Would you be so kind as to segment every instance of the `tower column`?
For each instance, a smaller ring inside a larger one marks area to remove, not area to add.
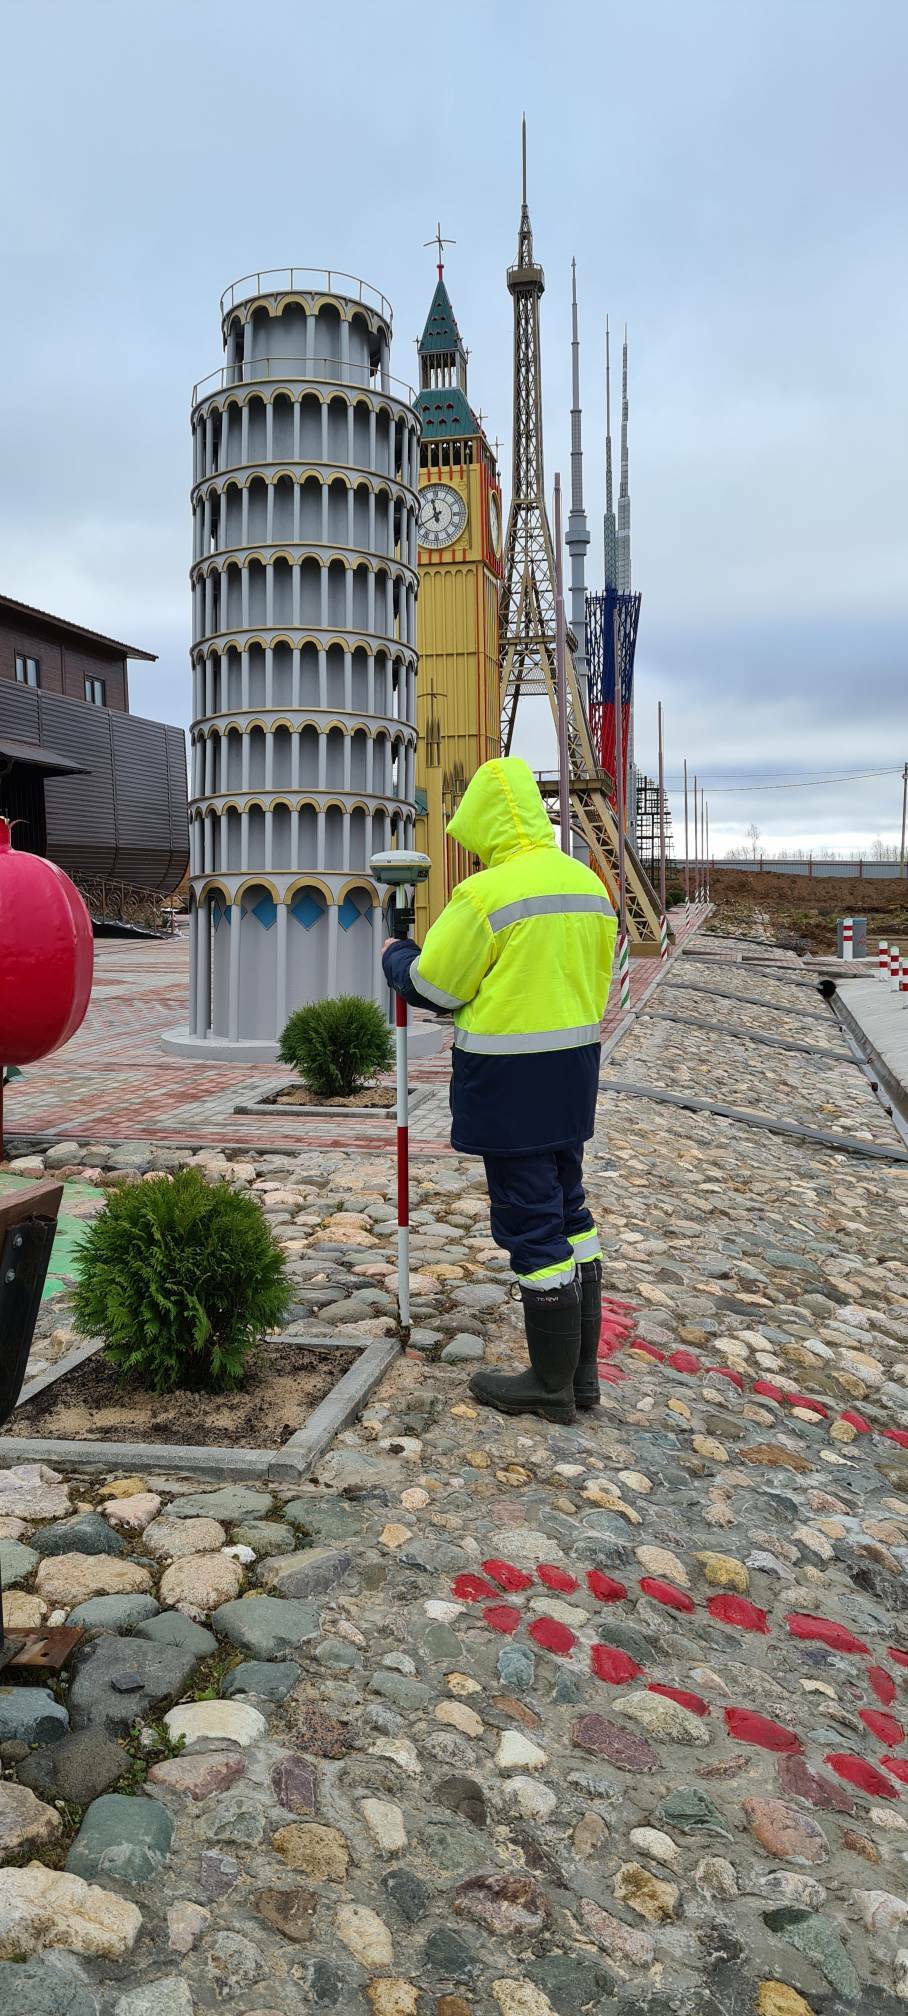
[[[339,932],[338,900],[354,856],[364,873],[359,824],[364,765],[351,733],[362,732],[366,698],[353,674],[354,663],[369,667],[372,703],[385,708],[375,689],[369,606],[361,583],[371,578],[379,526],[365,462],[367,437],[377,462],[379,432],[412,441],[409,394],[369,391],[369,369],[361,360],[362,287],[330,274],[302,277],[302,316],[263,272],[234,286],[222,330],[227,372],[241,373],[237,332],[242,321],[242,402],[228,420],[215,397],[199,397],[192,414],[191,580],[193,632],[191,1013],[174,1049],[207,1031],[206,1056],[227,1058],[250,1042],[273,1054],[292,999],[321,998],[341,990],[388,998],[366,931]],[[276,919],[231,905],[216,930],[201,886],[223,870],[229,891],[275,877]],[[307,868],[327,894],[327,921],[309,936],[291,926],[284,897],[300,867],[301,840]],[[368,310],[385,378],[390,356],[390,322],[375,308]],[[292,423],[276,425],[275,385],[288,387]],[[284,673],[274,636],[286,628],[292,655],[289,682]],[[222,650],[239,652],[238,674],[218,673]],[[286,713],[290,738],[289,761],[275,738]],[[225,711],[240,748],[219,739]],[[228,790],[238,811],[239,829],[221,803]],[[356,418],[356,398],[365,398],[369,429]],[[356,486],[367,479],[367,508],[358,508]],[[278,491],[277,468],[293,483],[291,492]],[[219,491],[219,465],[237,493]],[[403,506],[414,512],[416,499],[404,483]],[[318,653],[317,691],[307,654]],[[330,739],[328,722],[338,723],[343,741]],[[367,725],[390,729],[383,712]],[[374,395],[383,401],[379,421],[370,402]],[[332,479],[344,483],[345,497],[331,491]],[[291,343],[286,316],[296,321]]]

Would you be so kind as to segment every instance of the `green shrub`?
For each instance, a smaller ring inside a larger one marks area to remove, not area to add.
[[[198,1170],[189,1169],[116,1188],[82,1240],[78,1256],[79,1278],[74,1301],[74,1325],[81,1334],[103,1336],[106,1358],[124,1374],[159,1392],[183,1387],[223,1392],[239,1384],[247,1354],[261,1333],[281,1323],[293,1299],[284,1257],[256,1201],[221,1182],[209,1185]]]
[[[373,1001],[349,994],[301,1008],[290,1017],[281,1036],[279,1054],[282,1061],[295,1067],[307,1088],[317,1097],[342,1097],[351,1095],[378,1071],[389,1068],[393,1057],[391,1033],[384,1014]]]

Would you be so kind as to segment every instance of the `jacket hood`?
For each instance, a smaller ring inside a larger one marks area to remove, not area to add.
[[[476,854],[485,866],[493,866],[516,854],[543,846],[555,847],[554,833],[532,772],[522,759],[507,757],[487,761],[474,774],[454,815],[447,826],[447,833],[470,853]]]

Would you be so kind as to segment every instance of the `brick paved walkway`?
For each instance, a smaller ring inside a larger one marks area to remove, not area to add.
[[[171,1056],[160,1047],[160,1033],[187,1021],[188,939],[185,933],[172,942],[99,941],[96,946],[95,981],[90,1009],[80,1032],[61,1052],[29,1070],[6,1090],[6,1140],[14,1149],[34,1140],[121,1143],[135,1139],[186,1147],[254,1144],[261,1149],[348,1148],[356,1152],[387,1151],[393,1142],[393,1118],[366,1112],[351,1119],[277,1118],[235,1113],[235,1106],[248,1103],[287,1079],[281,1066],[200,1063]],[[410,1128],[416,1153],[448,1153],[448,1093],[450,1033],[447,1029],[441,1054],[411,1063],[411,1083],[430,1095],[414,1109]],[[659,973],[653,960],[634,961],[631,970],[632,1007],[636,1007]],[[605,1041],[616,1032],[622,1020],[616,983],[602,1030]]]

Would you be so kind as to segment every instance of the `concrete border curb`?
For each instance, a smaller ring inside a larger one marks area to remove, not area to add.
[[[256,1101],[235,1105],[232,1110],[234,1114],[259,1118],[304,1121],[308,1118],[321,1118],[362,1124],[364,1118],[385,1121],[390,1125],[396,1125],[396,1106],[394,1098],[387,1107],[355,1107],[351,1105],[297,1105],[291,1102],[278,1103],[266,1095]],[[432,1088],[410,1087],[409,1092],[409,1105],[411,1111],[424,1104],[431,1095]],[[282,1088],[293,1081],[283,1081]]]
[[[31,1461],[45,1463],[61,1469],[99,1472],[186,1475],[224,1482],[256,1479],[293,1485],[303,1481],[339,1433],[353,1421],[400,1351],[397,1338],[378,1338],[366,1344],[357,1359],[300,1430],[279,1449],[65,1440],[43,1437],[0,1437],[0,1469]]]

